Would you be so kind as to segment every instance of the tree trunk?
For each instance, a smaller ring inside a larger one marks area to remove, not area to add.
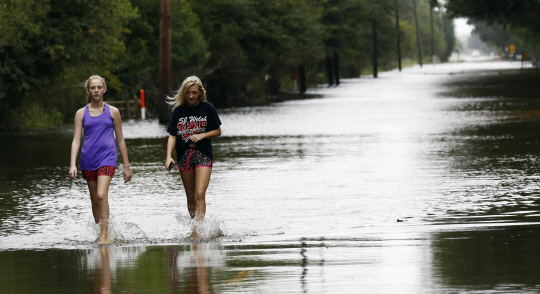
[[[372,27],[373,47],[373,77],[376,78],[378,77],[378,68],[377,41],[377,23],[376,19],[373,19],[372,22]]]
[[[339,68],[338,56],[338,53],[334,53],[333,60],[334,69],[335,83],[337,87],[340,83]]]
[[[159,123],[168,123],[170,119],[171,113],[166,102],[166,97],[171,94],[171,37],[172,33],[171,28],[171,0],[161,0],[160,5],[160,18],[159,22],[160,26],[160,32],[159,36],[160,40],[159,47],[159,77],[160,81],[159,90]]]
[[[435,50],[434,35],[434,31],[433,12],[433,8],[434,8],[432,3],[430,0],[430,13],[431,31],[431,46],[433,63],[435,63]]]
[[[334,84],[333,65],[332,59],[329,55],[328,57],[327,55],[326,60],[327,78],[329,87],[333,85]]]
[[[416,37],[418,54],[419,62],[420,67],[422,67],[422,54],[420,41],[419,34],[419,30],[418,21],[416,4],[416,0],[412,0],[413,4],[414,14],[416,29]]]
[[[397,44],[397,48],[398,66],[400,73],[402,69],[401,53],[400,38],[399,19],[399,9],[397,0],[395,0],[396,20],[396,24]]]
[[[306,78],[305,65],[303,64],[301,65],[300,65],[298,70],[299,74],[300,93],[305,93],[307,89],[306,82]]]

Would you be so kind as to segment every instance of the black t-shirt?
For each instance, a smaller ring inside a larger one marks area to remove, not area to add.
[[[176,147],[177,159],[183,155],[188,148],[189,142],[189,137],[193,134],[205,133],[219,128],[221,124],[219,117],[215,108],[210,102],[200,102],[197,106],[191,107],[184,105],[174,108],[168,127],[167,132],[171,135],[177,136]],[[213,160],[212,146],[210,139],[204,139],[196,143],[196,148],[212,160]]]

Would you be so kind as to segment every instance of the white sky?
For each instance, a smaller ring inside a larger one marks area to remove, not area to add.
[[[465,22],[467,22],[467,18],[456,18],[455,20],[454,18],[455,29],[455,33],[456,37],[460,38],[467,37],[471,34],[471,32],[474,27],[474,26],[469,25]]]

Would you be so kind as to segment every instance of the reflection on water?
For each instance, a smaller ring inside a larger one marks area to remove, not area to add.
[[[100,261],[100,265],[94,267],[94,277],[92,293],[101,293],[103,294],[112,293],[111,286],[111,271],[109,255],[110,248],[105,247],[102,247],[96,250],[97,252],[99,249]]]
[[[434,247],[433,258],[436,275],[447,288],[457,292],[464,289],[473,287],[478,290],[493,290],[502,293],[538,293],[540,289],[538,274],[540,270],[540,253],[538,249],[538,225],[533,226],[516,226],[505,228],[442,232],[434,234]]]
[[[534,93],[539,93],[538,83],[532,84],[528,73],[502,76],[499,71],[521,66],[509,63],[492,62],[477,64],[449,64],[384,73],[379,80],[367,78],[346,80],[337,88],[320,87],[310,91],[318,98],[288,101],[264,106],[219,110],[223,123],[223,136],[214,140],[215,162],[207,198],[207,230],[211,237],[208,243],[194,243],[189,238],[191,226],[178,171],[166,172],[163,166],[166,146],[166,129],[155,120],[125,122],[124,130],[134,178],[125,186],[117,174],[110,187],[111,233],[115,238],[114,246],[98,248],[85,181],[69,181],[67,175],[72,133],[71,126],[41,133],[0,136],[0,261],[0,281],[24,292],[58,288],[83,292],[110,287],[112,292],[147,290],[151,292],[267,292],[271,289],[293,292],[357,292],[360,287],[371,293],[416,293],[485,291],[514,292],[525,289],[534,292],[540,280],[526,272],[537,272],[534,265],[537,236],[533,227],[540,221],[538,162],[540,106]],[[506,267],[506,254],[523,253]]]

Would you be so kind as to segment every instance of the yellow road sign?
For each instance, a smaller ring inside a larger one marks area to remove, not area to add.
[[[511,54],[515,54],[515,49],[516,49],[515,45],[511,44],[509,47],[509,53]]]

